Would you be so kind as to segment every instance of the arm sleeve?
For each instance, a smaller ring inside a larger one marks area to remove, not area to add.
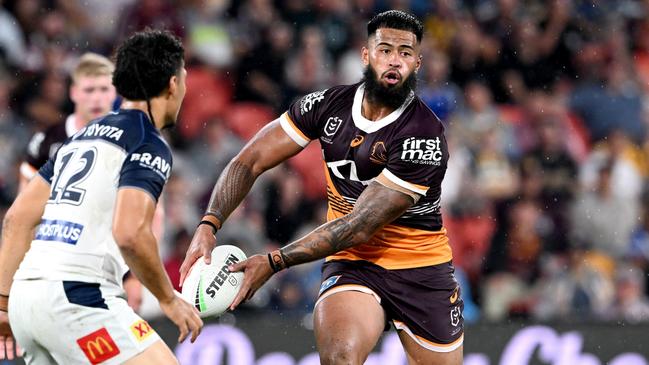
[[[390,187],[407,192],[413,193],[420,197],[425,196],[430,187],[441,182],[443,178],[448,157],[448,149],[444,136],[442,134],[433,136],[400,138],[392,145],[388,153],[388,164],[377,178],[378,182]]]
[[[280,123],[285,132],[300,146],[305,147],[311,140],[319,138],[320,134],[320,123],[323,108],[324,110],[325,100],[328,95],[326,90],[322,90],[307,95],[292,104],[285,113],[280,116]]]
[[[127,155],[122,167],[118,188],[127,187],[133,187],[144,191],[150,194],[156,202],[160,196],[163,188],[170,175],[172,166],[172,156],[168,147],[162,143],[143,143]]]
[[[51,184],[54,173],[54,162],[55,156],[49,159],[48,159],[46,163],[38,170],[38,174],[42,176],[47,182]]]

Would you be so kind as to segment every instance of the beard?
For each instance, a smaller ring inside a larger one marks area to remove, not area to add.
[[[363,77],[361,81],[364,82],[367,98],[372,102],[395,109],[399,108],[406,100],[410,94],[410,92],[416,90],[417,80],[415,72],[413,72],[404,80],[399,84],[384,86],[380,81],[375,69],[370,65],[368,65],[363,72]]]

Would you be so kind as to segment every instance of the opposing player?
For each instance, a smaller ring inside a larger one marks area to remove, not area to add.
[[[82,55],[71,74],[72,81],[69,92],[70,99],[74,102],[74,112],[66,118],[65,122],[50,127],[42,132],[35,133],[29,142],[25,158],[20,167],[20,190],[24,189],[28,182],[36,175],[38,170],[53,156],[66,139],[71,137],[91,121],[107,114],[111,111],[116,98],[116,92],[112,82],[114,67],[113,63],[107,58],[98,54],[89,52]],[[137,311],[141,305],[142,293],[141,283],[128,271],[123,281],[124,294],[130,306]],[[161,220],[164,213],[160,204],[156,209],[155,222]],[[154,224],[154,233],[159,234],[161,226]],[[122,295],[121,290],[116,295]],[[108,271],[113,267],[106,267]],[[113,287],[119,289],[119,285]]]
[[[375,16],[368,24],[368,42],[360,53],[366,69],[361,83],[349,86],[337,86],[305,96],[278,119],[261,130],[228,165],[216,183],[208,208],[198,227],[181,269],[181,282],[192,263],[202,255],[209,261],[210,250],[216,245],[215,235],[228,216],[242,200],[261,173],[296,154],[311,141],[319,139],[322,147],[328,186],[328,222],[302,238],[267,255],[256,255],[230,269],[245,272],[244,283],[231,308],[250,298],[273,273],[291,266],[327,257],[322,270],[323,281],[315,310],[315,336],[322,364],[362,364],[379,339],[388,321],[396,327],[410,363],[445,365],[462,364],[463,334],[463,304],[451,262],[452,254],[440,214],[440,186],[446,170],[448,152],[441,122],[414,93],[417,71],[421,63],[420,49],[423,26],[414,16],[400,11],[388,11]]]
[[[13,344],[12,335],[25,350],[27,364],[99,364],[177,364],[173,354],[151,327],[128,306],[123,298],[108,294],[116,291],[106,287],[118,283],[126,268],[112,261],[118,249],[131,270],[157,298],[163,311],[179,328],[181,341],[191,332],[194,341],[203,324],[194,307],[177,296],[163,268],[151,227],[156,202],[171,171],[171,152],[158,131],[174,124],[185,93],[184,51],[180,42],[167,32],[146,31],[133,35],[118,48],[113,83],[125,100],[121,110],[94,121],[66,141],[19,195],[6,214],[0,251],[0,347]],[[106,278],[106,264],[119,269],[114,278]],[[38,225],[33,241],[29,234]]]
[[[66,118],[65,122],[50,127],[43,132],[39,132],[33,135],[29,143],[26,156],[20,167],[20,185],[21,189],[35,176],[37,172],[66,140],[88,124],[92,120],[108,114],[111,110],[116,97],[116,91],[111,82],[114,66],[110,60],[103,56],[93,53],[86,53],[80,57],[78,63],[71,74],[72,81],[69,92],[70,99],[74,102],[74,112]]]

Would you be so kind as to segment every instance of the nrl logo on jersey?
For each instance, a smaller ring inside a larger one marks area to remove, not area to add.
[[[325,125],[323,130],[324,134],[320,139],[325,142],[331,144],[332,142],[332,138],[336,133],[342,123],[342,119],[338,117],[329,117]]]
[[[439,166],[443,157],[443,153],[441,149],[439,136],[433,139],[418,139],[414,137],[410,137],[403,142],[402,147],[401,160],[402,160],[418,164],[433,165]]]
[[[314,92],[303,97],[300,102],[300,110],[301,116],[310,111],[311,111],[314,105],[315,104],[323,100],[325,92],[328,90],[326,88],[325,90]]]

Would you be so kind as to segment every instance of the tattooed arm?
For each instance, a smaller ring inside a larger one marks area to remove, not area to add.
[[[201,224],[197,228],[180,270],[181,275],[180,282],[182,284],[190,268],[199,257],[204,256],[207,263],[211,261],[211,252],[216,244],[215,233],[211,225],[219,229],[223,223],[242,201],[249,192],[258,176],[267,170],[298,153],[302,148],[289,137],[280,125],[279,120],[275,120],[258,132],[255,136],[227,166],[221,174],[214,187],[208,207],[202,221],[210,222],[210,224]]]
[[[323,225],[304,237],[284,247],[279,250],[286,267],[292,266],[316,260],[368,241],[379,229],[401,216],[414,202],[412,197],[401,192],[386,187],[378,183],[374,182],[367,187],[356,202],[354,210],[349,214]]]
[[[352,212],[342,217],[322,225],[304,237],[270,254],[272,261],[269,265],[269,257],[265,255],[256,255],[231,267],[231,271],[245,271],[244,281],[239,293],[231,305],[232,310],[243,301],[252,297],[258,288],[262,286],[273,274],[273,265],[276,270],[316,260],[368,241],[371,237],[385,225],[390,223],[402,215],[410,207],[414,204],[414,199],[410,195],[384,186],[377,182],[372,182],[359,197]]]

